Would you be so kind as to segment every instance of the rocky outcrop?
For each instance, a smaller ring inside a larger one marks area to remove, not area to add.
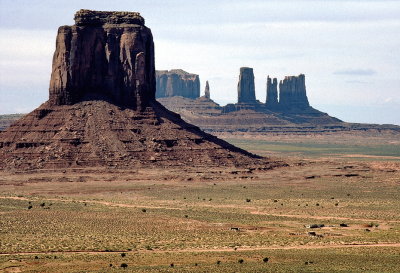
[[[305,78],[305,74],[301,74],[298,76],[286,76],[283,81],[280,81],[279,86],[279,102],[280,110],[284,112],[287,111],[299,110],[308,108],[310,106],[308,100],[306,93]]]
[[[268,75],[267,80],[267,86],[266,91],[267,89],[266,100],[266,107],[269,109],[273,110],[278,108],[278,88],[277,79],[275,78],[271,79]]]
[[[244,67],[240,67],[240,72],[238,86],[238,103],[251,103],[256,102],[255,91],[254,77],[253,68]]]
[[[138,13],[104,12],[81,10],[76,15],[76,25],[59,27],[51,79],[49,100],[33,111],[17,121],[4,131],[0,132],[0,169],[24,171],[23,170],[78,168],[95,167],[124,168],[128,169],[173,166],[247,166],[256,164],[269,165],[267,161],[204,132],[197,127],[182,120],[179,115],[168,110],[155,100],[155,79],[153,39],[150,29],[144,26],[144,21]]]
[[[142,111],[155,97],[154,46],[151,31],[144,24],[144,19],[137,12],[99,12],[87,10],[81,10],[75,14],[75,25],[59,27],[56,43],[56,50],[54,54],[52,71],[49,90],[50,96],[49,100],[51,105],[70,105],[83,100],[98,98],[105,99],[117,104],[126,106]]]
[[[209,83],[207,80],[206,83],[204,94],[205,98],[210,99],[210,90]]]
[[[181,96],[186,98],[197,99],[200,95],[200,83],[199,76],[195,74],[192,74],[180,69],[169,70],[164,70],[156,71],[156,97],[159,98],[166,97]]]

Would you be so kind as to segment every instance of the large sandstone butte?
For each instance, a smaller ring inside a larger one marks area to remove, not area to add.
[[[195,74],[192,74],[180,69],[174,69],[169,71],[167,70],[156,70],[156,97],[159,98],[167,97],[180,96],[187,98],[194,99],[198,98],[200,95],[200,83],[199,76]]]
[[[57,37],[49,93],[49,100],[29,114],[20,119],[6,130],[0,133],[0,169],[23,169],[109,166],[123,168],[131,168],[137,166],[173,166],[180,165],[203,166],[245,166],[263,163],[267,169],[271,164],[260,158],[201,131],[198,127],[186,123],[176,114],[166,109],[155,100],[155,82],[154,49],[151,31],[144,24],[144,19],[137,12],[105,12],[81,10],[75,14],[75,26],[60,26]]]

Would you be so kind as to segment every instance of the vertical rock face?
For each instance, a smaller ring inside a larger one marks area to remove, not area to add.
[[[267,108],[274,109],[278,107],[278,89],[277,91],[278,86],[277,82],[277,78],[273,78],[271,81],[271,79],[268,75],[267,80],[267,85],[266,104]]]
[[[238,103],[251,103],[256,102],[255,93],[254,77],[253,68],[243,67],[241,68],[240,69],[240,73],[238,85]]]
[[[280,91],[279,96],[279,105],[282,110],[301,109],[308,108],[309,104],[308,99],[306,94],[305,77],[304,73],[297,76],[286,76],[283,81],[280,81],[279,86]]]
[[[108,100],[119,105],[123,105],[138,110],[143,110],[155,97],[155,80],[154,47],[151,30],[144,25],[144,19],[136,12],[102,12],[86,10],[80,10],[75,15],[75,25],[59,27],[56,43],[56,50],[54,54],[49,92],[49,104],[54,105],[70,105],[86,99],[100,98]]]
[[[156,98],[179,96],[194,99],[200,97],[200,81],[198,75],[189,73],[180,69],[170,70],[171,71],[166,70],[156,71]]]
[[[209,83],[210,82],[206,81],[205,92],[205,98],[210,99],[210,90]]]

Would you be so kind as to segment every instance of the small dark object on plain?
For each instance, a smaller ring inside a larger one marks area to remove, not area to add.
[[[125,257],[126,255],[126,253],[121,253],[121,257]]]
[[[243,259],[239,259],[238,261],[241,265],[244,261]]]
[[[317,236],[316,232],[308,232],[308,235],[313,236]]]
[[[174,267],[174,264],[172,263],[171,262],[170,267]]]
[[[341,222],[340,227],[348,227],[348,225],[344,223],[342,223]]]
[[[33,208],[33,206],[31,204],[29,207],[28,205],[28,210]]]
[[[267,263],[269,260],[268,256],[267,258],[266,256],[263,260],[264,263]]]
[[[219,265],[220,263],[221,265],[221,261],[217,260],[219,261],[215,262]]]
[[[144,212],[148,211],[146,209],[142,209],[142,212],[146,213]]]
[[[45,206],[45,203],[41,203],[40,206],[43,207]]]
[[[246,202],[251,202],[251,199],[248,198],[247,197]]]
[[[39,257],[37,256],[35,256],[35,259],[39,259]]]
[[[230,228],[231,230],[240,231],[240,228],[238,227],[232,227]]]
[[[125,263],[122,263],[121,266],[123,268],[127,268],[129,266]]]

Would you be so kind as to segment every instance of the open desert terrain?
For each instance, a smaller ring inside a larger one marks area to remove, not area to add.
[[[3,172],[0,177],[0,271],[5,272],[266,272],[397,272],[400,261],[400,179],[399,144],[394,138],[381,139],[382,147],[386,147],[392,154],[371,154],[373,137],[348,137],[340,141],[334,137],[326,136],[310,137],[291,135],[281,136],[279,142],[272,136],[260,137],[237,135],[226,137],[239,146],[263,154],[274,153],[274,159],[286,162],[287,166],[266,170],[262,168],[205,167],[155,168],[149,167],[126,170],[112,168],[96,169],[68,169],[57,171]],[[305,143],[312,137],[311,155],[292,148]],[[315,148],[315,146],[335,147],[345,153]],[[345,147],[359,147],[354,150]]]

